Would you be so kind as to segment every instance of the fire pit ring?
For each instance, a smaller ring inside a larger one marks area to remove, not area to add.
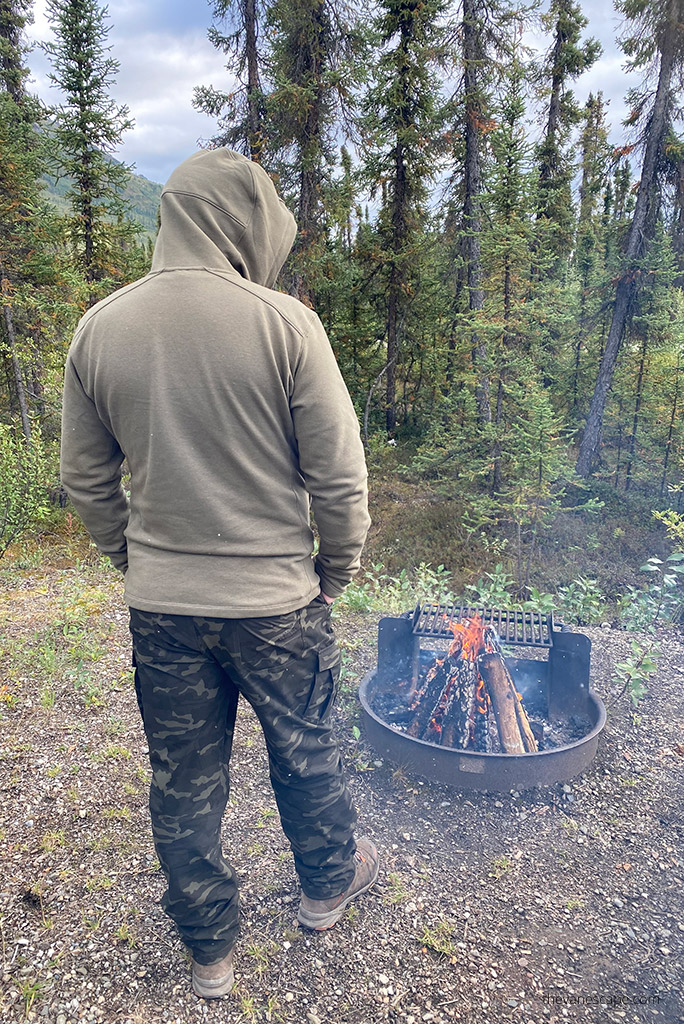
[[[362,720],[368,741],[377,753],[412,774],[460,789],[502,792],[549,785],[573,778],[589,765],[598,750],[598,739],[607,719],[604,704],[589,686],[589,654],[591,643],[583,634],[556,629],[551,616],[543,624],[549,655],[548,662],[508,657],[506,661],[518,687],[540,697],[557,714],[581,713],[588,723],[588,729],[582,737],[564,745],[525,754],[484,753],[447,747],[411,736],[383,720],[374,708],[376,694],[409,673],[422,653],[419,646],[425,614],[420,605],[415,611],[399,618],[385,618],[379,623],[378,666],[363,678],[359,690]],[[483,619],[494,620],[498,609],[455,609],[447,607],[446,618],[464,618],[476,612]],[[529,646],[529,636],[523,635],[520,646]]]

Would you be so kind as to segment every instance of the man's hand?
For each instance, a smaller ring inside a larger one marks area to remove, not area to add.
[[[323,592],[321,590],[321,595],[327,604],[333,604],[335,599],[330,597]]]

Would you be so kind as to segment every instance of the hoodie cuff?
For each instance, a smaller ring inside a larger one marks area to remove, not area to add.
[[[341,585],[339,581],[335,582],[326,573],[318,563],[315,563],[315,569],[320,581],[321,592],[331,598],[335,599],[341,596],[350,580]]]

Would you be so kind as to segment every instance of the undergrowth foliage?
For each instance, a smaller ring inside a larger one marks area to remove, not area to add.
[[[29,530],[38,526],[50,513],[49,493],[50,470],[52,460],[39,432],[34,429],[30,443],[10,425],[0,423],[0,559],[11,544]]]
[[[684,553],[675,552],[664,561],[654,556],[642,567],[642,571],[657,575],[657,579],[639,588],[632,586],[615,604],[608,601],[595,579],[581,575],[552,594],[531,586],[525,601],[515,599],[515,579],[498,562],[492,572],[486,572],[474,583],[465,585],[463,594],[457,593],[453,585],[451,572],[440,564],[436,568],[424,562],[411,571],[403,570],[396,575],[389,574],[382,563],[375,563],[351,583],[340,600],[344,607],[359,612],[383,611],[389,614],[402,614],[420,602],[455,603],[473,607],[493,606],[548,614],[552,612],[564,621],[582,626],[610,620],[631,631],[652,631],[658,626],[679,620],[684,607],[684,593],[678,583],[684,570]]]

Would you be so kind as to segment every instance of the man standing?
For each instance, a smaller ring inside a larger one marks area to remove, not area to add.
[[[232,950],[239,926],[236,876],[221,851],[220,830],[229,790],[228,765],[239,693],[250,702],[264,730],[273,789],[303,890],[297,917],[303,925],[320,930],[334,925],[351,899],[370,888],[378,874],[378,855],[370,840],[354,840],[355,815],[329,720],[339,675],[339,653],[330,623],[330,606],[357,570],[368,525],[366,475],[357,419],[319,318],[296,299],[270,290],[295,238],[296,224],[263,169],[230,150],[199,151],[175,170],[161,194],[161,226],[150,274],[94,306],[79,323],[65,370],[61,479],[97,546],[125,573],[125,599],[130,608],[138,696],[153,768],[150,802],[155,847],[169,886],[162,902],[192,952],[194,992],[207,998],[225,995],[233,985]],[[314,560],[309,511],[310,500],[321,542]],[[125,457],[130,474],[130,504],[122,488],[121,468]]]

